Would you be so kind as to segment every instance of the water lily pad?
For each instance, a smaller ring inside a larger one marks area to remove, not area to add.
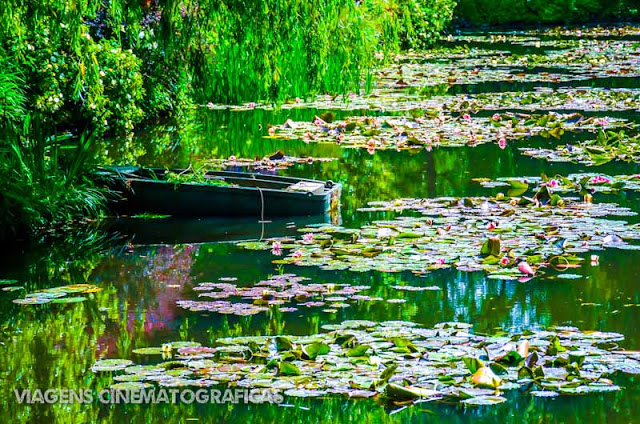
[[[92,367],[92,372],[107,372],[120,371],[133,364],[132,360],[120,359],[105,359],[96,361]]]
[[[75,296],[73,297],[68,297],[56,298],[52,300],[51,299],[51,303],[61,304],[74,303],[78,303],[87,300],[87,298],[85,297],[79,296]]]
[[[164,348],[158,347],[146,347],[142,348],[138,348],[133,350],[134,355],[135,354],[142,355],[161,355],[166,351],[162,349]]]
[[[123,382],[114,384],[109,387],[113,390],[130,391],[138,391],[143,390],[152,386],[152,385],[148,383],[136,382],[132,381]]]
[[[470,406],[482,406],[493,405],[503,403],[507,401],[507,399],[503,397],[499,396],[479,396],[468,399],[462,400],[461,403]]]

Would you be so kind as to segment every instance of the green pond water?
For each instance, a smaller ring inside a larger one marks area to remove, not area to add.
[[[353,319],[414,321],[429,327],[446,320],[473,323],[475,332],[490,332],[500,328],[510,331],[566,325],[588,330],[619,332],[626,337],[621,347],[640,351],[640,251],[609,249],[598,252],[600,263],[568,271],[580,275],[575,279],[561,279],[556,271],[525,283],[485,279],[485,274],[442,270],[422,276],[405,273],[326,271],[311,267],[286,266],[284,271],[306,276],[319,283],[345,283],[372,286],[367,294],[388,299],[405,299],[405,303],[355,302],[333,314],[313,307],[292,312],[271,311],[248,317],[189,311],[176,307],[177,300],[198,298],[193,286],[224,277],[238,277],[237,285],[251,285],[279,272],[270,252],[248,251],[235,246],[232,241],[297,234],[296,228],[326,220],[322,217],[278,219],[260,225],[256,219],[141,219],[110,221],[104,225],[118,236],[85,244],[78,241],[97,237],[90,229],[77,229],[61,240],[30,247],[7,246],[0,260],[0,278],[15,279],[25,290],[0,292],[0,384],[4,407],[0,409],[0,419],[5,422],[51,423],[110,422],[178,423],[201,422],[257,423],[306,422],[409,422],[432,423],[502,422],[635,423],[640,412],[638,377],[619,375],[613,380],[624,389],[613,393],[537,398],[518,390],[505,392],[508,401],[499,405],[470,408],[457,404],[431,402],[395,409],[367,400],[287,398],[286,405],[188,405],[18,404],[13,389],[60,388],[97,390],[113,384],[110,376],[91,372],[91,365],[101,357],[134,359],[136,363],[154,361],[133,355],[132,349],[191,339],[210,346],[218,337],[318,333],[322,325]],[[235,111],[199,108],[182,131],[162,125],[150,128],[135,139],[139,163],[159,167],[182,167],[212,158],[260,158],[281,149],[289,156],[335,157],[337,161],[297,165],[277,173],[339,182],[343,184],[340,215],[342,225],[353,229],[393,214],[356,211],[371,201],[413,197],[486,196],[501,190],[484,188],[471,179],[597,172],[611,175],[640,173],[639,164],[614,162],[596,168],[570,163],[552,163],[523,156],[517,147],[548,147],[588,137],[582,134],[565,134],[560,141],[536,137],[511,142],[502,150],[495,142],[472,147],[422,149],[416,152],[388,150],[370,153],[365,149],[344,149],[337,145],[304,143],[298,140],[266,139],[268,125],[293,121],[310,121],[323,110]],[[449,94],[528,90],[538,87],[640,87],[639,78],[604,78],[567,83],[495,83],[464,84],[452,87]],[[11,301],[39,289],[77,283],[92,284],[102,288],[82,303],[19,306]],[[640,193],[625,190],[616,195],[597,194],[594,200],[614,202],[640,212]],[[437,291],[406,292],[391,288],[399,284],[440,287]],[[637,111],[606,114],[640,122]],[[109,154],[116,159],[132,154],[119,149]],[[336,117],[366,114],[362,111],[339,112]],[[477,47],[494,49],[497,45],[478,43]]]

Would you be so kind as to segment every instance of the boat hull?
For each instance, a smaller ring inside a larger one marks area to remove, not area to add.
[[[123,194],[119,209],[126,213],[140,213],[144,212],[177,216],[218,216],[222,217],[245,216],[268,217],[305,216],[326,214],[339,209],[341,185],[333,183],[328,184],[320,195],[277,188],[284,187],[298,181],[312,181],[288,177],[268,176],[257,174],[250,174],[215,172],[215,176],[223,176],[230,181],[242,181],[253,186],[223,186],[193,183],[184,183],[176,184],[161,180],[155,180],[144,178],[127,177],[120,180],[120,190]]]

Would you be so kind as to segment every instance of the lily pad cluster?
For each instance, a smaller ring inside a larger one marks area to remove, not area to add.
[[[640,90],[634,89],[609,89],[578,87],[574,88],[562,88],[556,89],[538,88],[534,91],[518,92],[486,93],[481,94],[444,97],[443,100],[448,100],[445,107],[449,110],[472,111],[508,109],[535,110],[566,110],[597,111],[601,112],[610,111],[640,110]],[[598,121],[606,128],[608,119],[602,116]]]
[[[411,272],[421,274],[437,269],[453,267],[462,271],[486,271],[490,278],[517,279],[543,273],[545,268],[550,267],[562,270],[579,267],[583,260],[578,254],[610,247],[625,249],[638,249],[631,241],[640,239],[640,227],[620,220],[603,219],[608,216],[636,216],[630,209],[607,203],[594,204],[561,197],[545,189],[540,190],[532,197],[509,197],[502,195],[493,197],[415,199],[399,199],[387,202],[372,202],[364,211],[419,212],[422,216],[401,216],[391,220],[381,220],[357,229],[328,226],[302,229],[306,233],[302,240],[286,239],[278,242],[282,248],[297,252],[273,263],[316,266],[326,269],[348,269],[355,271]],[[274,241],[239,243],[245,248],[268,250]]]
[[[86,284],[75,284],[71,285],[61,286],[42,290],[27,294],[25,298],[12,300],[14,303],[22,305],[38,305],[50,303],[56,304],[73,303],[81,302],[87,299],[85,296],[81,296],[81,294],[87,294],[101,291],[103,289],[94,285]]]
[[[516,54],[506,51],[502,54],[495,54],[487,57],[480,55],[452,58],[447,62],[425,59],[418,54],[411,60],[392,64],[375,72],[377,87],[400,89],[409,87],[418,88],[443,84],[455,85],[494,82],[562,83],[614,76],[633,77],[640,75],[638,68],[640,47],[637,42],[628,40],[542,40],[538,38],[514,35],[491,36],[462,36],[452,37],[453,41],[459,43],[497,43],[496,45],[536,47],[542,51],[537,54]],[[542,70],[533,68],[547,68]]]
[[[327,312],[337,312],[338,308],[346,308],[352,306],[348,302],[371,301],[379,301],[383,298],[364,295],[360,292],[370,289],[370,286],[353,286],[349,284],[331,284],[309,283],[309,278],[288,274],[280,274],[245,288],[229,282],[204,282],[193,288],[199,293],[199,298],[207,298],[212,300],[181,300],[177,302],[178,306],[193,311],[203,311],[242,316],[253,315],[268,311],[271,307],[276,307],[282,312],[294,312],[302,308],[322,308]]]
[[[340,324],[329,324],[322,327],[326,332],[309,336],[258,336],[223,338],[210,347],[194,346],[177,348],[171,360],[149,365],[134,365],[126,360],[101,360],[93,366],[93,372],[116,372],[114,388],[142,389],[154,385],[169,387],[206,387],[220,385],[242,388],[265,388],[284,392],[285,397],[312,397],[345,396],[351,398],[373,398],[392,403],[405,403],[421,400],[457,402],[467,405],[489,405],[505,402],[504,392],[518,389],[526,395],[546,397],[616,391],[621,389],[609,377],[616,373],[640,374],[640,352],[622,350],[618,344],[624,339],[621,334],[596,331],[581,331],[572,327],[559,327],[550,329],[488,335],[472,334],[470,324],[452,322],[438,324],[429,330],[415,323],[402,321],[373,322],[369,321],[346,321]]]
[[[484,187],[490,188],[501,187],[506,187],[511,191],[520,191],[530,189],[528,188],[539,189],[545,186],[550,192],[569,193],[574,192],[582,195],[599,192],[610,193],[625,190],[640,191],[640,174],[628,175],[610,175],[595,173],[578,173],[565,176],[557,175],[550,177],[543,175],[540,177],[502,177],[494,180],[482,178],[474,179]]]
[[[204,163],[204,167],[216,169],[245,168],[256,170],[275,170],[286,169],[294,165],[301,164],[312,164],[315,162],[330,162],[338,159],[336,158],[312,157],[299,157],[287,156],[281,152],[277,152],[272,155],[266,156],[261,159],[237,158],[233,156],[228,158],[211,159]]]
[[[624,130],[615,131],[611,130],[600,130],[595,138],[575,143],[556,145],[553,149],[529,147],[520,149],[524,155],[546,160],[550,162],[570,162],[596,166],[613,161],[636,162],[640,161],[640,134],[631,134]]]
[[[547,114],[532,114],[512,113],[496,114],[491,117],[472,117],[466,113],[458,116],[449,115],[438,112],[432,113],[422,111],[411,116],[353,117],[343,121],[335,121],[332,114],[327,113],[315,118],[312,122],[294,122],[289,120],[282,125],[275,127],[275,134],[280,137],[289,138],[299,138],[307,142],[337,143],[341,146],[372,149],[398,149],[431,148],[435,146],[471,146],[494,141],[500,143],[503,148],[509,139],[517,139],[535,135],[558,138],[568,131],[596,130],[601,127],[601,122],[594,117],[586,118],[577,113],[564,115],[551,112]],[[611,119],[607,121],[609,125],[624,125],[622,120]]]
[[[628,25],[624,25],[622,26],[595,26],[576,28],[569,28],[557,27],[544,30],[535,30],[523,31],[523,34],[549,36],[580,37],[584,38],[589,37],[619,37],[640,36],[640,27]]]

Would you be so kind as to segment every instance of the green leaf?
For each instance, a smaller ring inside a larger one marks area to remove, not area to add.
[[[462,359],[465,365],[473,375],[478,369],[485,367],[485,365],[480,359],[473,357],[464,357]]]
[[[551,356],[556,355],[560,352],[562,352],[566,351],[566,348],[562,347],[560,343],[560,341],[558,337],[554,335],[551,339],[546,354]]]
[[[301,371],[300,370],[297,366],[290,362],[284,361],[283,361],[279,363],[278,368],[278,375],[289,376],[297,376],[301,375]]]
[[[316,342],[309,345],[302,346],[303,358],[305,359],[314,360],[320,355],[324,355],[330,352],[330,348],[327,344],[320,342]]]
[[[481,249],[481,255],[489,255],[497,257],[501,254],[501,242],[499,238],[491,237],[486,240]]]
[[[371,347],[367,345],[359,345],[348,350],[345,355],[348,357],[357,357],[364,356],[369,349]]]
[[[278,336],[275,338],[276,348],[279,351],[285,351],[290,350],[293,348],[293,344],[290,339],[287,338],[282,336]]]

